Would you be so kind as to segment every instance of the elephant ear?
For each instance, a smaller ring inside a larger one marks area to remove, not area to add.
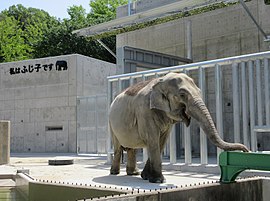
[[[169,101],[163,92],[162,88],[162,84],[163,82],[161,78],[152,88],[152,90],[150,96],[150,109],[156,109],[161,110],[165,112],[170,112],[170,106]]]

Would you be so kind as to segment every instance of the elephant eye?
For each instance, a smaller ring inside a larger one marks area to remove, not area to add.
[[[179,95],[181,98],[185,98],[186,96],[186,90],[182,89],[179,91]]]

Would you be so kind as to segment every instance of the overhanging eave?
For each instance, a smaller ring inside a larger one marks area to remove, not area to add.
[[[178,2],[173,3],[163,6],[159,7],[143,12],[124,17],[119,18],[106,22],[89,27],[73,31],[73,32],[79,36],[92,37],[97,37],[102,38],[102,36],[115,35],[126,32],[138,29],[144,28],[143,24],[144,25],[148,23],[152,25],[158,24],[166,22],[182,17],[189,16],[188,12],[193,10],[203,8],[208,6],[209,10],[213,10],[210,6],[220,6],[220,4],[227,5],[227,3],[238,2],[236,1],[227,1],[205,0],[183,0]]]

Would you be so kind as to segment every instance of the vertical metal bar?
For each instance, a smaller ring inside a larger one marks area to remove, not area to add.
[[[191,147],[191,142],[190,131],[190,127],[186,127],[183,123],[184,127],[184,131],[185,147],[185,164],[191,164],[192,162]]]
[[[246,67],[245,62],[241,62],[241,74],[242,92],[242,108],[243,132],[243,141],[246,146],[250,145],[249,144],[248,133],[248,115],[247,100],[247,96],[246,91],[247,93],[246,80]]]
[[[266,118],[266,125],[270,125],[270,106],[269,87],[269,62],[268,58],[265,58],[264,61],[264,70],[265,92],[265,102]]]
[[[120,79],[118,79],[118,94],[120,94],[122,90],[122,80]]]
[[[88,114],[89,110],[88,112],[89,108],[89,98],[86,98],[86,106],[84,108],[86,112],[86,120],[87,118],[86,122],[89,122],[89,115]],[[86,144],[86,153],[89,152],[89,148],[88,147],[89,143],[88,143],[90,140],[89,133],[86,131],[85,130],[86,136],[86,140],[85,138]]]
[[[148,158],[148,153],[146,148],[143,148],[143,162],[146,162]],[[143,73],[142,77],[142,81],[145,81],[145,77]]]
[[[192,59],[193,55],[192,57],[192,24],[190,20],[187,20],[186,23],[186,38],[187,42],[186,40],[187,44],[187,57],[188,59]]]
[[[201,127],[200,129],[200,150],[201,164],[206,165],[204,164],[208,164],[208,158],[207,141],[207,137]],[[201,92],[202,98],[205,103],[206,100],[206,93],[205,76],[205,69],[201,67],[199,67],[199,86],[201,90]]]
[[[237,63],[233,63],[232,66],[232,78],[233,102],[233,108],[234,128],[234,142],[240,142],[240,115],[239,92],[239,76],[238,78],[239,72],[238,65]]]
[[[132,86],[134,83],[134,79],[131,75],[129,81],[129,86]]]
[[[128,16],[132,15],[131,14],[131,2],[132,4],[131,0],[128,0]]]
[[[192,162],[192,154],[191,143],[191,139],[190,126],[188,127],[186,127],[183,123],[184,127],[184,131],[185,147],[185,164],[191,164]],[[183,72],[188,75],[188,72],[185,68]]]
[[[217,130],[221,138],[223,138],[223,110],[222,91],[222,74],[220,65],[216,64],[215,67],[215,85],[216,105],[216,120]],[[221,153],[221,151],[218,147],[217,150],[217,162],[219,158],[219,154]]]
[[[111,158],[112,154],[111,155],[112,151],[112,141],[111,137],[110,128],[109,122],[108,121],[107,131],[108,129],[107,136],[107,140],[106,144],[107,148],[107,163],[110,164],[112,163],[112,156]],[[112,81],[111,83],[108,79],[107,99],[107,116],[109,116],[109,110],[112,100],[112,93],[113,95],[112,88],[113,90],[112,85]]]
[[[177,158],[176,149],[176,135],[175,126],[173,126],[172,129],[170,136],[170,163],[172,164],[176,163]]]
[[[258,119],[258,124],[260,127],[263,123],[263,117],[262,104],[262,100],[261,83],[261,69],[260,60],[256,60],[256,82],[257,102]]]
[[[254,132],[255,118],[255,108],[254,91],[254,79],[253,66],[253,61],[249,61],[248,63],[249,81],[249,101],[250,119],[250,124],[251,142],[251,149],[252,151],[256,151],[257,149],[257,144],[256,133]]]
[[[98,97],[96,94],[94,97],[94,106],[95,122],[95,143],[94,147],[97,154],[98,152],[98,124],[99,126],[98,117],[98,107],[97,100],[98,102]]]

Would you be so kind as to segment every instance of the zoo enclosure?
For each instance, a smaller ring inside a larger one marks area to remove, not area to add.
[[[269,78],[269,65],[270,51],[245,55],[195,63],[146,71],[112,76],[108,77],[108,106],[111,103],[115,96],[125,88],[137,82],[159,77],[170,72],[182,72],[191,76],[202,91],[202,96],[216,124],[217,129],[221,137],[227,141],[243,143],[253,151],[257,151],[257,133],[262,132],[270,132]],[[192,122],[193,126],[187,128],[183,125],[178,129],[173,129],[168,145],[167,150],[171,164],[177,163],[176,137],[183,132],[184,150],[184,164],[188,165],[192,163],[192,151],[191,134],[195,132],[199,132],[199,143],[200,165],[207,165],[209,162],[209,147],[206,136],[201,129],[196,129],[196,122]],[[108,161],[110,163],[112,151],[111,138],[109,133],[107,144]],[[145,161],[148,157],[144,149],[143,160]],[[216,153],[219,154],[221,150],[217,149]]]

